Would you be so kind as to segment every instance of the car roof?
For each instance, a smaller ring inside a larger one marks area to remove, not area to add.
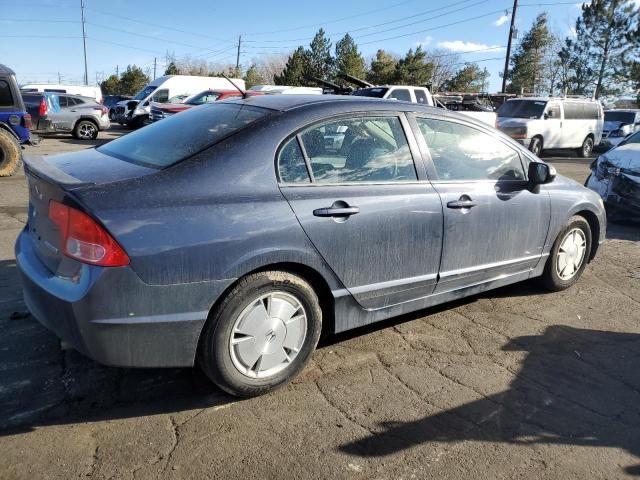
[[[326,104],[349,104],[350,106],[380,104],[385,105],[396,104],[417,105],[407,102],[402,102],[394,100],[384,100],[376,98],[344,95],[285,95],[275,94],[273,95],[266,95],[252,96],[245,99],[230,100],[229,103],[237,103],[244,102],[247,104],[269,109],[281,111],[286,111],[311,105]]]
[[[15,73],[13,70],[6,66],[2,64],[0,64],[0,74],[9,75],[15,75]]]

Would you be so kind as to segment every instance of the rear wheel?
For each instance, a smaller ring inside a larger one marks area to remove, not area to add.
[[[0,128],[0,177],[7,177],[12,175],[18,171],[22,163],[22,157],[19,143],[13,136],[4,130]]]
[[[592,137],[588,136],[584,139],[582,146],[577,150],[579,157],[584,158],[588,158],[591,154],[593,150],[594,146],[594,142]]]
[[[586,266],[591,249],[592,236],[588,222],[582,216],[573,216],[568,224],[558,236],[550,253],[542,278],[543,283],[549,290],[558,291],[568,288],[577,282]]]
[[[267,271],[249,275],[240,281],[227,295],[210,317],[202,332],[198,355],[199,364],[207,376],[222,389],[234,395],[246,397],[264,394],[288,383],[304,368],[316,346],[321,332],[322,315],[317,296],[309,284],[299,276],[280,271]]]
[[[77,122],[73,132],[74,137],[80,140],[93,140],[97,138],[99,130],[96,124],[90,120],[81,120]]]
[[[539,137],[534,137],[531,141],[530,143],[529,150],[534,154],[539,157],[542,151],[542,144],[543,146],[542,139]]]

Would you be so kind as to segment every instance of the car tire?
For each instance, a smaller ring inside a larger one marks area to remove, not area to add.
[[[205,374],[224,391],[239,397],[251,397],[267,393],[288,383],[305,367],[314,351],[321,333],[322,321],[322,311],[316,294],[311,286],[302,277],[282,271],[264,271],[248,275],[239,281],[212,312],[201,334],[198,352],[198,364]]]
[[[536,156],[540,156],[542,152],[542,145],[543,147],[542,139],[539,137],[534,137],[531,141],[529,146],[529,150]]]
[[[591,136],[587,136],[584,140],[582,146],[578,149],[577,150],[578,156],[581,158],[589,158],[592,152],[593,152],[594,144],[593,138]]]
[[[94,140],[98,137],[99,129],[96,123],[90,120],[81,120],[76,123],[73,131],[73,135],[76,139],[81,140]]]
[[[7,177],[12,175],[17,172],[22,164],[22,154],[20,146],[17,140],[8,132],[0,128],[0,177]]]
[[[549,256],[542,277],[542,284],[551,291],[559,291],[570,287],[578,281],[588,262],[592,243],[592,236],[589,224],[584,217],[574,215],[557,237]]]

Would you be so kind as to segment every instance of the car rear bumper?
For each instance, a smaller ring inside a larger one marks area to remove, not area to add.
[[[85,265],[81,266],[81,273],[72,279],[53,275],[38,258],[29,234],[23,230],[16,243],[16,262],[21,280],[25,304],[33,316],[42,324],[76,349],[101,364],[126,367],[181,367],[194,365],[199,336],[213,302],[233,280],[174,285],[150,285],[143,283],[130,267],[108,268]]]

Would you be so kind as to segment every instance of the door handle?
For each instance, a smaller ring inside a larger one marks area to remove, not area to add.
[[[460,199],[455,201],[451,201],[447,203],[447,207],[451,209],[460,209],[471,208],[477,206],[477,202],[472,200],[469,196],[463,195]]]
[[[359,213],[360,210],[359,207],[353,207],[350,206],[346,207],[332,207],[315,209],[313,212],[313,215],[319,217],[348,217],[355,214]]]

